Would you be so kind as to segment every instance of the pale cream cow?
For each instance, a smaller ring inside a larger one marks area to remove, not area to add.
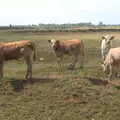
[[[112,41],[114,38],[114,36],[110,35],[105,35],[107,36],[102,36],[101,45],[101,52],[102,60],[104,61],[106,57],[107,54],[112,46]]]
[[[103,71],[107,73],[109,77],[110,79],[115,72],[117,76],[119,71],[120,65],[120,47],[116,47],[118,48],[111,48],[108,53],[105,59],[103,67]]]

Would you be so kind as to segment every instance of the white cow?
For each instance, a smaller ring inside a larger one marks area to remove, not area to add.
[[[105,36],[102,36],[102,38],[101,42],[102,40],[101,45],[101,52],[102,60],[104,61],[106,57],[106,56],[110,49],[112,45],[112,41],[110,41],[114,39],[114,36],[108,35]]]
[[[111,48],[108,53],[105,59],[103,67],[104,72],[108,73],[108,75],[111,79],[111,75],[112,77],[113,73],[117,73],[115,74],[117,75],[118,68],[120,68],[120,47],[116,47],[118,48]]]

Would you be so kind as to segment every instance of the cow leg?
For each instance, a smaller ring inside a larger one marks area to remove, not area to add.
[[[77,61],[78,61],[78,55],[74,55],[76,56],[73,56],[73,61],[70,67],[70,69],[74,69]]]
[[[113,74],[113,67],[111,63],[109,66],[109,75],[108,76],[109,80],[110,80]]]
[[[3,77],[3,61],[0,61],[0,79],[4,78]]]
[[[62,63],[61,62],[63,58],[62,57],[58,57],[57,60],[58,67],[60,72],[62,71]]]
[[[119,77],[118,78],[120,77],[120,72],[119,74],[120,69],[120,65],[114,67],[117,69],[115,71],[115,77]]]
[[[27,69],[26,76],[24,77],[28,80],[30,80],[32,77],[32,61],[30,56],[28,56],[24,59],[26,59]]]
[[[80,61],[80,68],[83,68],[84,66],[84,56],[83,55],[79,55],[80,59],[79,57]]]
[[[101,54],[102,60],[103,61],[105,61],[106,56],[106,52],[102,50]]]
[[[119,67],[120,66],[114,66],[114,71],[113,69],[114,74],[113,72],[114,77],[118,77],[118,71],[117,71]]]
[[[105,56],[103,54],[102,59],[103,62],[105,60]]]

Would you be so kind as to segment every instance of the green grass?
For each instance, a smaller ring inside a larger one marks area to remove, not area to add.
[[[112,34],[116,36],[116,40],[113,41],[113,46],[119,46],[120,42],[120,33],[97,33],[99,32],[91,33],[20,33],[0,32],[0,41],[11,41],[25,39],[29,39],[36,43],[37,51],[37,61],[33,63],[33,76],[34,78],[32,82],[28,82],[24,80],[25,73],[26,69],[26,63],[22,60],[5,62],[4,69],[4,78],[0,82],[0,119],[3,120],[114,120],[119,120],[120,116],[119,112],[120,102],[119,79],[113,78],[111,84],[105,84],[104,80],[107,79],[105,75],[102,71],[100,64],[101,63],[100,50],[100,40],[102,35],[108,34]],[[65,70],[61,74],[58,70],[58,67],[56,63],[56,59],[54,54],[50,48],[47,40],[52,38],[53,35],[58,40],[67,39],[73,39],[75,38],[84,40],[86,49],[85,60],[85,69],[78,69],[78,64],[74,70],[68,70],[67,66],[71,61],[71,57],[66,56],[63,62],[65,63]],[[45,59],[43,62],[38,61],[41,56]]]

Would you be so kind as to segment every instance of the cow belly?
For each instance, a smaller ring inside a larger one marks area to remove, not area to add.
[[[64,54],[70,54],[68,50],[66,50],[65,49]]]
[[[12,60],[20,58],[20,56],[4,56],[4,60]]]
[[[9,54],[4,54],[4,59],[7,60],[17,59],[21,57],[20,53],[16,54],[13,53]]]
[[[17,59],[21,57],[22,55],[20,53],[20,49],[7,49],[9,50],[6,49],[2,52],[4,52],[4,59],[7,60]]]

